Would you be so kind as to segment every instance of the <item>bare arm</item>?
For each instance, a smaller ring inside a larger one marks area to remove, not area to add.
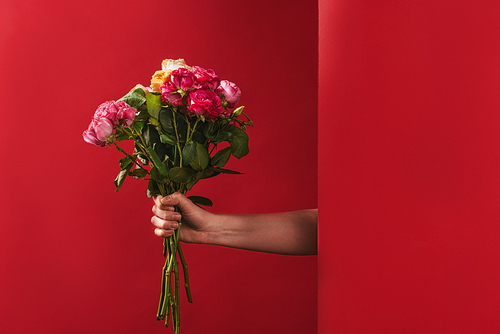
[[[218,245],[235,248],[279,254],[298,255],[312,255],[317,253],[317,209],[279,213],[248,215],[231,215],[215,214],[198,207],[181,194],[175,193],[164,198],[156,196],[153,211],[154,215],[151,221],[156,226],[155,234],[160,237],[170,236],[177,227],[176,221],[181,216],[173,211],[176,204],[181,210],[182,220],[182,225],[180,237],[183,242]]]

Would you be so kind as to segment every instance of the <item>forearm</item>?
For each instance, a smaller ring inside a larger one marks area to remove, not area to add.
[[[208,233],[207,238],[207,243],[235,248],[279,254],[298,255],[310,255],[317,254],[317,209],[270,214],[242,215],[216,215],[218,229]]]

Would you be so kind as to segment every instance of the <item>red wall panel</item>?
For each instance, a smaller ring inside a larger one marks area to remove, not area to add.
[[[497,91],[500,87],[499,5],[492,2],[452,1],[322,1],[320,5],[319,70],[319,190],[320,223],[319,232],[319,333],[496,333],[500,331],[499,244],[500,198],[500,102]]]
[[[127,179],[121,191],[115,194],[113,181],[118,171],[119,152],[87,145],[81,137],[98,105],[106,100],[119,98],[138,83],[146,84],[163,59],[184,57],[188,63],[212,68],[221,76],[237,83],[243,91],[242,101],[256,126],[249,130],[250,154],[240,161],[231,161],[227,167],[247,173],[242,176],[221,176],[198,184],[193,193],[211,198],[215,204],[213,211],[224,213],[261,213],[313,208],[317,206],[316,129],[317,125],[317,6],[307,1],[264,1],[238,2],[223,0],[209,1],[102,1],[70,2],[58,0],[3,0],[0,5],[0,71],[1,123],[0,140],[3,158],[0,169],[0,332],[8,333],[168,333],[155,319],[162,265],[161,240],[155,237],[150,222],[152,201],[146,198],[145,183]],[[182,330],[186,333],[307,333],[316,331],[316,257],[292,257],[255,253],[209,246],[185,245],[184,252],[189,264],[194,305],[182,305]]]

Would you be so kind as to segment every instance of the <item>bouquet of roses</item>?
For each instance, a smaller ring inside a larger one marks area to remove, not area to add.
[[[148,197],[160,195],[165,196],[174,192],[187,193],[199,180],[212,177],[222,173],[237,174],[241,173],[223,168],[231,156],[240,158],[248,154],[248,137],[245,131],[253,123],[243,111],[243,106],[236,108],[241,96],[241,90],[232,82],[220,79],[213,70],[187,65],[183,59],[174,60],[168,59],[162,62],[162,70],[156,71],[152,77],[150,87],[138,85],[118,101],[106,101],[98,107],[88,128],[83,134],[84,141],[97,146],[114,146],[125,155],[119,161],[120,171],[114,182],[118,192],[127,176],[148,181],[147,190]],[[157,316],[157,320],[164,320],[167,328],[171,317],[175,333],[179,333],[179,260],[181,264],[184,277],[184,284],[188,301],[192,303],[187,267],[179,241],[179,234],[182,225],[179,221],[179,227],[171,237],[164,239],[163,254],[166,258],[162,274],[161,293]],[[197,204],[212,206],[211,202],[208,198],[191,195],[190,199]],[[133,152],[127,152],[118,142],[128,140],[133,141]]]

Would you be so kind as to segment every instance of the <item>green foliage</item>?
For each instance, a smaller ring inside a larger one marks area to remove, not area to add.
[[[158,119],[160,124],[161,133],[163,137],[163,142],[171,144],[171,145],[175,145],[177,141],[176,133],[173,120],[173,115],[174,111],[170,108],[160,110]]]
[[[152,167],[150,171],[150,173],[151,179],[152,179],[162,184],[164,184],[168,182],[169,180],[168,176],[159,171],[159,169],[155,167]]]
[[[197,150],[196,143],[192,141],[191,141],[187,143],[186,144],[182,150],[183,163],[184,165],[188,165],[192,163],[197,157]]]
[[[227,163],[231,155],[232,149],[230,146],[219,151],[212,157],[211,162],[213,166],[222,167]]]
[[[226,129],[227,132],[231,134],[227,140],[231,146],[232,155],[239,159],[248,154],[249,152],[248,142],[249,140],[248,136],[245,131],[235,126],[233,126]]]
[[[195,143],[196,156],[194,160],[190,163],[190,166],[194,169],[198,171],[201,171],[205,169],[209,164],[210,160],[210,156],[208,152],[208,149],[203,145],[197,142],[193,142]]]
[[[122,169],[124,170],[121,170],[115,179],[114,182],[116,189],[116,191],[120,191],[119,190],[123,184],[124,181],[127,175],[128,171],[126,169]]]
[[[194,203],[200,205],[212,207],[213,206],[213,202],[209,199],[205,197],[199,196],[189,196],[188,198]]]
[[[125,96],[120,99],[128,104],[132,107],[136,109],[139,109],[145,102],[146,104],[146,95],[143,89],[139,88],[136,89],[132,91],[131,91],[125,95]]]
[[[158,156],[154,148],[155,147],[147,147],[146,150],[147,150],[154,165],[159,171],[162,174],[166,176],[167,174],[168,176],[168,171],[164,163],[163,162]]]
[[[147,196],[149,198],[156,196],[161,195],[161,192],[159,188],[158,183],[151,179],[148,181]]]
[[[181,183],[185,183],[189,182],[194,175],[195,173],[192,169],[184,167],[174,167],[170,169],[169,174],[170,179],[175,182]]]
[[[156,119],[158,118],[162,105],[161,95],[157,93],[148,93],[146,96],[147,109],[150,116]]]
[[[144,143],[138,142],[139,146],[144,144],[148,148],[154,147],[154,150],[159,159],[163,161],[165,157],[166,151],[164,145],[162,145],[159,133],[154,126],[150,124],[147,124],[143,127],[142,136],[144,140]]]
[[[141,179],[145,177],[148,173],[149,172],[145,169],[141,167],[137,166],[138,167],[134,169],[129,172],[128,175],[133,177],[136,179]]]

